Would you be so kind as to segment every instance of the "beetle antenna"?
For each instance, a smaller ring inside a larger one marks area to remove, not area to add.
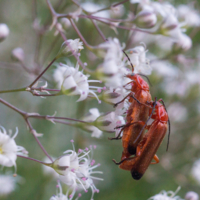
[[[132,69],[132,74],[134,71],[134,67],[129,57],[125,51],[123,50],[122,50],[125,55],[129,61],[131,65]]]
[[[139,73],[137,74],[146,78],[150,86],[152,86],[152,85],[149,79],[146,75]]]
[[[166,151],[168,151],[169,145],[170,136],[171,130],[171,126],[169,116],[168,117],[168,122],[169,130],[168,135],[168,139]],[[161,103],[162,102],[165,109],[167,113],[168,114],[165,104],[163,100],[164,99],[160,99]]]

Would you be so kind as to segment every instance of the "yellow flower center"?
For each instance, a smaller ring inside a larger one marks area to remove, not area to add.
[[[3,150],[1,146],[0,147],[0,154],[3,154]]]

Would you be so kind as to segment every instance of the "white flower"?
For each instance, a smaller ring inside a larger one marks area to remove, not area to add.
[[[143,28],[151,28],[156,25],[157,19],[156,13],[154,12],[152,7],[148,6],[145,6],[142,11],[141,11],[137,14],[135,19],[134,21],[138,27]]]
[[[67,28],[71,27],[71,24],[68,18],[61,18],[61,23],[65,29],[69,29]],[[79,44],[80,46],[82,42],[80,42]],[[77,40],[77,39],[76,38],[76,40]]]
[[[188,192],[187,192],[185,196],[185,200],[199,200],[199,196],[196,192],[190,191]]]
[[[134,67],[134,73],[140,73],[148,75],[150,75],[152,70],[151,66],[149,65],[149,61],[146,57],[146,54],[147,50],[145,49],[145,45],[140,45],[142,46],[138,46],[134,48],[127,50],[126,52],[128,55]]]
[[[59,176],[59,174],[55,172],[55,170],[45,165],[42,165],[42,168],[43,172],[45,175],[54,177],[56,180]],[[52,161],[47,157],[45,157],[44,161],[43,159],[44,163],[49,163]],[[52,159],[54,159],[53,156]]]
[[[0,23],[0,42],[4,40],[5,38],[6,40],[6,38],[9,34],[9,29],[7,25],[3,23]]]
[[[103,89],[101,87],[91,86],[90,87],[89,82],[100,82],[102,81],[94,80],[88,80],[89,75],[84,75],[83,72],[79,71],[79,65],[77,64],[75,68],[64,64],[59,64],[62,66],[57,67],[57,68],[54,72],[54,80],[57,82],[58,88],[61,88],[62,92],[67,95],[80,95],[80,98],[76,101],[81,101],[85,100],[88,96],[90,94],[91,94],[95,97],[96,97],[100,104],[100,101],[95,93],[101,89]]]
[[[180,188],[179,186],[175,192],[171,191],[165,192],[167,191],[162,190],[164,191],[162,191],[158,194],[148,199],[149,200],[183,200],[185,199],[181,199],[179,196],[175,196],[178,192],[180,189]]]
[[[188,5],[182,5],[184,4],[177,6],[177,13],[179,20],[179,21],[184,22],[187,27],[200,26],[200,17],[196,10]]]
[[[115,104],[119,102],[128,94],[127,90],[126,90],[123,88],[110,89],[112,88],[109,89],[103,92],[102,97],[102,99],[106,102],[111,104]],[[129,81],[130,83],[130,78]]]
[[[109,112],[107,113],[106,113],[102,115],[96,119],[95,124],[100,130],[108,132],[113,132],[117,131],[118,132],[117,128],[115,131],[115,128],[124,124],[125,124],[125,121],[123,117],[116,114],[118,113],[114,112]]]
[[[76,54],[80,51],[78,50],[84,49],[82,41],[81,43],[79,38],[76,39],[70,39],[64,42],[63,43],[57,57],[69,56],[73,54]]]
[[[24,61],[24,52],[22,48],[18,47],[19,48],[16,48],[12,50],[12,54],[11,54],[14,59],[21,62]]]
[[[88,111],[90,112],[84,116],[81,120],[88,122],[94,122],[100,115],[99,110],[96,108],[92,108]],[[97,128],[97,127],[90,125],[84,125],[83,123],[83,128],[92,133],[91,136],[94,137],[98,138],[102,135],[102,131]]]
[[[66,194],[65,196],[62,192],[62,188],[60,183],[59,182],[57,186],[56,186],[58,189],[57,193],[56,191],[57,194],[52,196],[50,199],[51,200],[73,200],[73,197],[74,199],[75,192],[71,193],[73,194],[68,195],[69,189]],[[75,199],[74,200],[78,200],[79,198],[80,196],[81,198],[81,194],[79,193],[77,198]]]
[[[124,60],[123,62],[123,48],[120,44],[119,40],[116,38],[113,39],[109,38],[108,41],[104,42],[104,43],[99,45],[99,48],[104,50],[106,50],[99,53],[103,54],[100,56],[104,57],[104,61],[102,64],[101,63],[97,69],[97,77],[103,81],[105,81],[106,86],[110,87],[114,87],[114,88],[118,87],[122,87],[123,80],[125,72],[126,72]]]
[[[180,34],[176,42],[174,43],[173,50],[177,50],[175,51],[180,50],[186,51],[189,50],[192,46],[192,41],[190,37],[185,34],[181,33]]]
[[[83,8],[88,12],[95,12],[105,7],[104,6],[102,3],[102,5],[92,2],[87,1],[83,3],[81,3],[81,7]],[[109,13],[106,9],[105,11],[103,11],[92,14],[94,16],[108,18],[110,17]]]
[[[116,6],[112,6],[116,4],[114,3],[111,7],[111,11],[110,14],[111,12],[111,17],[114,18],[118,17],[122,17],[125,11],[124,6],[123,4],[118,5]]]
[[[0,196],[5,196],[9,194],[14,191],[16,187],[16,184],[19,180],[20,182],[20,177],[13,177],[13,175],[0,175]]]
[[[94,166],[95,160],[92,159],[93,152],[92,151],[92,147],[91,145],[90,150],[87,148],[84,150],[79,149],[78,153],[77,153],[73,150],[68,150],[64,152],[65,155],[61,157],[54,161],[53,165],[52,163],[52,168],[53,168],[60,174],[59,177],[60,180],[71,188],[72,188],[74,192],[76,189],[83,189],[87,193],[87,189],[91,188],[92,192],[92,199],[95,192],[99,192],[99,191],[95,186],[93,182],[93,180],[102,180],[102,179],[92,176],[96,173],[100,174],[103,172],[99,171],[92,171],[99,166],[99,164],[95,165]],[[91,157],[90,155],[91,152]]]
[[[16,168],[16,163],[17,155],[22,155],[27,154],[27,152],[23,147],[19,146],[17,146],[14,140],[18,133],[18,129],[16,127],[16,132],[12,137],[9,135],[7,135],[6,131],[1,125],[0,128],[0,165],[7,166],[5,167],[10,167],[15,166]]]
[[[196,180],[199,185],[200,183],[200,159],[199,159],[195,161],[191,170],[191,173],[192,177]]]

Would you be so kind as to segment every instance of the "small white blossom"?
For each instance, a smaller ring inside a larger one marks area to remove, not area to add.
[[[71,27],[71,24],[68,18],[62,18],[61,21],[61,23],[65,29],[69,29],[67,28]],[[77,39],[76,38],[76,40],[77,40]],[[80,43],[79,42],[79,44],[80,44]]]
[[[200,185],[200,159],[199,159],[195,161],[191,170],[191,174],[194,179],[196,180],[199,185]]]
[[[6,38],[9,34],[10,31],[9,30],[8,26],[6,24],[2,23],[0,23],[0,42],[4,40],[5,38],[6,40]]]
[[[124,6],[123,4],[118,5],[116,6],[112,6],[115,5],[115,2],[111,7],[111,13],[110,11],[111,17],[115,18],[118,17],[122,17],[125,11]]]
[[[3,196],[5,196],[9,194],[14,191],[16,187],[16,183],[19,182],[20,182],[20,178],[19,176],[17,177],[13,177],[13,175],[0,175],[0,197]]]
[[[73,194],[68,195],[69,189],[66,194],[66,195],[63,194],[61,185],[59,182],[57,186],[56,187],[58,188],[58,192],[57,190],[56,195],[54,195],[49,199],[52,200],[73,200],[73,197],[74,199],[75,192],[71,193]],[[74,200],[78,200],[79,198],[80,196],[81,198],[81,194],[79,193],[77,198],[75,199]]]
[[[187,192],[185,196],[185,200],[199,200],[199,196],[196,192],[190,191],[188,192]]]
[[[151,28],[156,25],[157,21],[157,17],[156,14],[150,6],[145,6],[142,11],[141,11],[137,14],[135,19],[134,21],[137,26],[141,28]]]
[[[115,104],[119,102],[128,94],[127,90],[126,90],[123,88],[119,88],[113,89],[109,88],[108,90],[104,91],[102,95],[102,99],[106,102],[111,104]]]
[[[81,7],[77,7],[79,8],[74,12],[70,13],[71,17],[75,19],[76,23],[78,21],[79,17],[79,16],[82,12],[82,8]]]
[[[42,168],[44,175],[53,177],[53,178],[57,179],[59,176],[59,174],[53,169],[45,165],[42,165]],[[51,161],[48,157],[44,157],[46,158],[42,161],[45,163],[50,163]],[[53,156],[52,159],[54,159]]]
[[[20,62],[24,61],[24,52],[22,48],[18,47],[19,48],[16,48],[12,50],[12,54],[11,54],[13,58],[17,61],[21,61]]]
[[[104,8],[104,6],[102,3],[101,5],[96,3],[96,2],[94,3],[90,1],[86,1],[83,3],[81,3],[81,7],[88,12],[95,12],[103,8]],[[92,14],[94,16],[108,18],[110,17],[109,13],[106,9],[105,11],[103,11]]]
[[[91,108],[89,111],[89,113],[85,115],[82,119],[83,121],[90,122],[94,122],[100,115],[99,110],[96,108]],[[85,125],[83,124],[84,129],[85,129],[90,132],[91,132],[91,136],[94,137],[98,138],[102,135],[102,131],[97,128],[97,127],[90,125]]]
[[[162,190],[164,191],[162,191],[158,194],[148,199],[149,200],[183,200],[185,199],[181,199],[179,196],[175,196],[178,192],[180,189],[180,188],[179,186],[175,192],[171,191],[165,192],[167,191]]]
[[[92,86],[89,85],[90,82],[98,82],[100,83],[102,81],[94,80],[88,80],[89,75],[84,75],[83,72],[79,71],[79,65],[77,64],[75,68],[64,64],[59,64],[62,66],[58,66],[53,75],[54,76],[54,80],[57,82],[58,88],[61,88],[62,92],[67,95],[80,95],[80,98],[76,101],[81,101],[85,100],[88,96],[90,94],[91,94],[95,97],[96,97],[100,104],[100,101],[97,96],[95,92],[99,91],[100,87]]]
[[[105,85],[109,87],[114,87],[114,88],[118,87],[122,87],[123,79],[124,79],[124,75],[126,71],[125,67],[125,63],[123,61],[123,48],[120,44],[119,40],[116,38],[113,39],[109,38],[108,41],[104,42],[104,43],[99,45],[99,48],[105,51],[100,51],[102,57],[104,57],[104,62],[101,64],[99,66],[96,73],[98,78],[103,81],[105,81]]]
[[[184,22],[187,27],[200,26],[200,16],[194,8],[190,7],[190,5],[182,5],[184,4],[177,6],[177,13],[179,21]]]
[[[16,133],[11,137],[11,136],[7,134],[6,130],[1,126],[0,127],[0,165],[4,166],[9,167],[15,166],[16,169],[16,163],[17,155],[26,155],[27,153],[27,152],[23,147],[19,146],[17,146],[14,140],[18,133],[18,129],[16,129]]]
[[[134,67],[134,73],[140,73],[148,75],[152,74],[151,73],[152,69],[149,63],[149,61],[146,57],[146,54],[147,50],[146,50],[144,45],[140,45],[142,46],[138,46],[134,48],[127,50],[126,52],[128,55]]]
[[[112,132],[111,133],[116,131],[116,133],[117,131],[116,136],[118,132],[118,129],[115,129],[115,128],[124,124],[125,124],[125,121],[123,117],[118,115],[116,112],[109,112],[107,113],[106,113],[102,115],[96,119],[95,124],[100,130],[108,132]]]
[[[76,39],[70,39],[66,41],[62,44],[61,48],[57,56],[58,57],[69,56],[73,54],[76,54],[80,51],[78,50],[84,49],[82,41],[81,43],[79,38]]]
[[[75,148],[74,150],[68,150],[64,152],[65,155],[59,158],[52,163],[52,168],[53,168],[60,174],[59,177],[60,180],[74,190],[79,189],[83,189],[86,193],[89,188],[92,190],[92,199],[95,192],[99,193],[99,191],[96,187],[93,182],[93,180],[103,180],[100,178],[92,176],[96,173],[97,174],[102,174],[102,172],[100,171],[92,171],[99,166],[99,164],[95,165],[95,160],[91,159],[93,154],[92,149],[93,148],[91,145],[90,150],[87,147],[85,150],[79,149],[78,153],[75,152]],[[91,157],[90,155],[91,152]]]
[[[173,46],[173,50],[178,51],[176,50],[181,50],[185,51],[189,50],[192,46],[192,41],[190,37],[185,34],[181,33],[180,34],[180,35],[176,42],[175,42]]]

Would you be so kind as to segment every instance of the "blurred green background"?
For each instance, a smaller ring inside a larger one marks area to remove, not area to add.
[[[59,124],[52,124],[51,122],[43,120],[31,119],[32,124],[38,133],[44,134],[40,140],[50,155],[54,157],[59,157],[64,151],[72,148],[70,140],[74,139],[76,149],[83,148],[92,144],[97,146],[94,155],[96,162],[102,164],[98,169],[105,173],[99,176],[105,180],[103,182],[99,181],[95,183],[100,192],[94,196],[95,200],[105,199],[114,200],[114,199],[139,200],[147,199],[163,190],[171,190],[175,191],[178,186],[182,187],[178,195],[184,198],[185,193],[191,190],[200,194],[199,186],[191,176],[191,170],[194,162],[200,158],[200,136],[199,132],[200,128],[200,123],[199,84],[184,83],[188,86],[187,92],[183,95],[171,94],[167,93],[163,86],[175,81],[173,77],[160,75],[155,69],[150,77],[152,84],[151,91],[152,97],[156,96],[163,99],[168,107],[174,103],[180,103],[185,107],[187,115],[182,120],[176,120],[176,117],[180,117],[181,113],[171,110],[171,135],[169,151],[166,153],[167,136],[164,140],[157,153],[160,159],[160,164],[150,166],[142,179],[138,181],[132,179],[130,172],[120,170],[112,161],[113,158],[119,161],[121,156],[122,148],[121,141],[111,141],[107,139],[112,135],[105,132],[100,139],[92,138],[89,133],[83,131],[77,128]],[[44,0],[37,1],[31,0],[0,0],[0,23],[6,23],[10,30],[10,35],[4,42],[0,43],[0,90],[18,88],[26,86],[34,80],[35,76],[24,72],[20,64],[12,61],[10,56],[13,49],[17,47],[23,48],[25,53],[25,65],[30,68],[34,68],[36,64],[34,60],[38,56],[39,60],[38,64],[41,68],[46,66],[51,61],[58,51],[63,41],[59,36],[54,36],[54,30],[48,32],[43,36],[38,35],[33,28],[33,22],[37,15],[40,24],[46,26],[51,24],[51,15]],[[42,115],[53,115],[56,111],[58,116],[70,117],[79,119],[88,112],[90,108],[97,107],[101,113],[114,110],[112,106],[105,103],[100,104],[95,100],[87,100],[82,102],[74,103],[78,98],[74,97],[64,96],[50,97],[45,99],[34,96],[27,92],[1,94],[1,98],[21,109],[28,112],[40,113]],[[56,193],[56,180],[44,175],[40,164],[20,158],[17,158],[17,171],[18,175],[24,178],[24,182],[18,185],[15,191],[8,196],[0,199],[7,199],[11,200],[24,199],[34,200],[38,199],[42,200],[49,199],[52,195]],[[21,116],[0,103],[0,124],[6,128],[15,131],[15,127],[19,127],[19,133],[16,139],[17,144],[26,148],[29,152],[29,156],[39,160],[43,160],[45,156],[35,141],[32,135],[28,131],[25,122]],[[79,29],[89,44],[96,45],[103,42],[91,23],[85,19],[80,19],[77,24]],[[177,61],[177,59],[169,58],[169,62],[181,72],[177,75],[177,85],[183,82],[188,71],[199,71],[198,59],[188,66],[184,66]],[[101,29],[107,37],[117,37],[122,42],[126,42],[129,31],[119,30],[118,36],[109,27],[100,24]],[[71,1],[53,0],[52,4],[56,7],[58,12],[66,12],[77,7],[73,6]],[[184,54],[188,57],[197,58],[199,50],[200,34],[198,28],[193,41],[193,48]],[[94,69],[99,65],[99,60],[93,60],[89,58],[90,52],[86,49],[82,51],[81,58],[83,62],[87,62],[89,67]],[[162,58],[167,52],[160,53],[159,47],[152,43],[147,46],[148,52],[152,52]],[[76,39],[78,36],[74,31],[72,27],[66,29],[66,35],[68,39]],[[51,79],[54,67],[51,67],[45,75],[46,78]],[[108,5],[114,1],[100,1],[93,1],[96,3]],[[81,199],[90,199],[91,195],[91,190],[87,194],[83,194]],[[129,11],[127,10],[132,8],[129,3],[126,3],[124,18]],[[185,1],[177,1],[171,3],[175,5],[189,2]],[[37,44],[41,40],[39,51],[38,52]],[[70,61],[75,63],[75,59],[70,56]],[[139,45],[136,42],[132,47]],[[50,55],[46,56],[50,49]],[[51,87],[54,81],[50,81]],[[188,30],[189,35],[192,30]],[[4,169],[4,171],[9,171],[9,169]],[[55,45],[51,46],[54,41]]]

